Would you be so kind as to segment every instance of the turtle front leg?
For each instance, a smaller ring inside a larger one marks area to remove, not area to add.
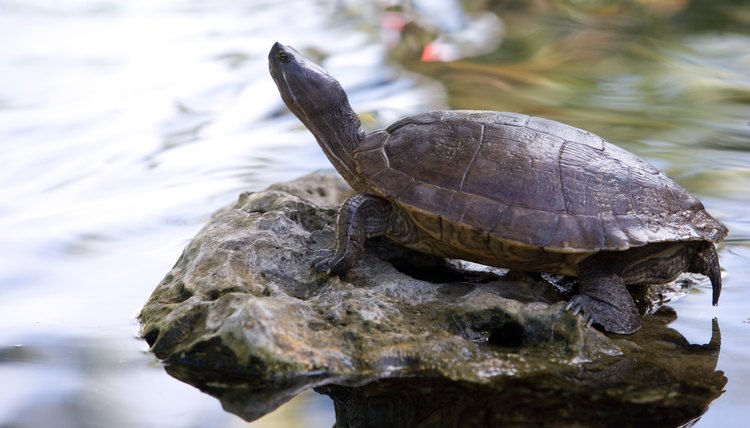
[[[384,235],[388,232],[392,207],[391,203],[384,199],[370,194],[355,194],[344,201],[339,210],[336,227],[335,238],[335,248],[332,256],[320,256],[313,260],[313,269],[318,272],[333,275],[341,274],[351,269],[357,262],[361,258],[366,240],[372,237]]]
[[[640,315],[621,275],[608,269],[610,265],[605,257],[594,255],[579,263],[579,283],[580,291],[578,295],[572,297],[569,302],[567,308],[577,314],[581,312],[589,323],[601,325],[606,331],[621,334],[629,334],[634,333],[640,329],[641,325]]]

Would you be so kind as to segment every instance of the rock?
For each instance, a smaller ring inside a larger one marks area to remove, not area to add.
[[[310,271],[311,259],[321,250],[331,248],[336,207],[350,192],[343,182],[331,175],[313,174],[292,182],[272,186],[264,192],[244,193],[234,206],[219,211],[187,247],[175,266],[159,285],[140,314],[144,336],[159,359],[258,375],[274,373],[315,374],[324,373],[332,377],[436,374],[454,379],[485,380],[489,374],[514,373],[528,369],[528,362],[485,345],[492,342],[513,348],[544,347],[560,363],[589,360],[600,354],[618,353],[617,348],[599,332],[586,327],[582,319],[564,310],[564,303],[550,289],[547,297],[535,289],[532,300],[526,303],[503,296],[504,291],[517,297],[525,294],[518,290],[538,288],[529,277],[476,276],[444,265],[443,260],[411,252],[382,241],[374,243],[358,266],[341,278],[315,278]]]
[[[454,382],[443,379],[414,379],[392,378],[353,387],[331,384],[320,386],[315,390],[333,398],[338,427],[479,427],[502,426],[575,426],[584,427],[621,426],[654,426],[665,427],[690,426],[705,412],[712,401],[722,394],[727,379],[721,371],[716,371],[721,339],[718,322],[714,319],[711,340],[707,345],[691,345],[680,334],[665,325],[676,318],[674,311],[664,308],[654,316],[645,318],[642,331],[626,340],[628,344],[623,355],[573,367],[561,367],[558,372],[535,376],[507,376],[485,383]]]
[[[314,276],[310,269],[311,260],[322,250],[331,249],[337,205],[352,191],[337,175],[315,173],[291,182],[274,185],[262,192],[242,194],[236,204],[217,212],[184,251],[174,267],[159,284],[139,315],[143,335],[155,355],[167,363],[171,374],[213,391],[221,384],[253,382],[253,406],[229,400],[247,420],[260,416],[307,387],[330,384],[353,385],[378,379],[416,377],[489,385],[500,379],[536,379],[577,368],[580,363],[626,353],[632,346],[623,339],[610,339],[565,309],[564,295],[541,279],[420,254],[379,239],[369,243],[361,263],[340,278]]]

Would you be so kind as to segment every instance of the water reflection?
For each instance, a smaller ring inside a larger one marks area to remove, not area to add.
[[[677,317],[673,310],[663,307],[655,316],[645,318],[641,333],[617,341],[626,350],[624,355],[532,376],[498,376],[485,385],[439,379],[412,378],[368,379],[334,379],[316,378],[284,379],[281,373],[277,379],[238,378],[236,374],[213,373],[181,366],[171,366],[166,369],[172,376],[189,383],[218,398],[225,409],[250,422],[273,410],[307,387],[333,398],[338,426],[364,427],[373,426],[414,427],[520,426],[679,426],[700,418],[711,402],[721,395],[727,380],[723,372],[716,370],[721,346],[721,335],[717,321],[713,320],[710,341],[704,345],[691,345],[681,334],[666,326]]]

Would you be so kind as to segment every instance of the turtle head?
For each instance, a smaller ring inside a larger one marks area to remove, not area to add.
[[[346,95],[339,83],[322,68],[305,57],[292,47],[283,45],[277,42],[273,46],[269,54],[269,70],[287,107],[307,125],[308,116],[322,109],[335,107],[339,103],[344,102],[348,104]]]
[[[352,152],[364,136],[359,118],[350,106],[347,95],[337,80],[327,73],[323,68],[306,58],[292,47],[283,45],[277,42],[273,46],[268,55],[270,73],[278,88],[282,99],[286,105],[304,124],[316,138],[326,154],[338,171],[351,184],[359,180],[356,176]]]

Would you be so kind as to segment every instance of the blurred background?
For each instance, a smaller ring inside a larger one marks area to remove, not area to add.
[[[318,61],[341,82],[368,130],[384,127],[404,115],[435,108],[488,109],[535,114],[585,128],[649,160],[695,194],[732,232],[719,251],[726,279],[719,308],[710,305],[710,289],[696,288],[689,297],[671,305],[679,316],[672,326],[693,343],[709,342],[712,318],[718,318],[723,340],[718,368],[728,376],[726,391],[695,426],[745,427],[750,386],[750,209],[750,5],[740,0],[532,0],[327,0],[221,0],[210,2],[183,0],[0,0],[0,427],[332,427],[335,418],[330,398],[308,391],[252,424],[224,411],[217,400],[169,376],[139,338],[135,315],[184,247],[214,211],[234,201],[238,194],[330,166],[313,138],[285,108],[268,73],[266,55],[275,40],[291,45]]]

